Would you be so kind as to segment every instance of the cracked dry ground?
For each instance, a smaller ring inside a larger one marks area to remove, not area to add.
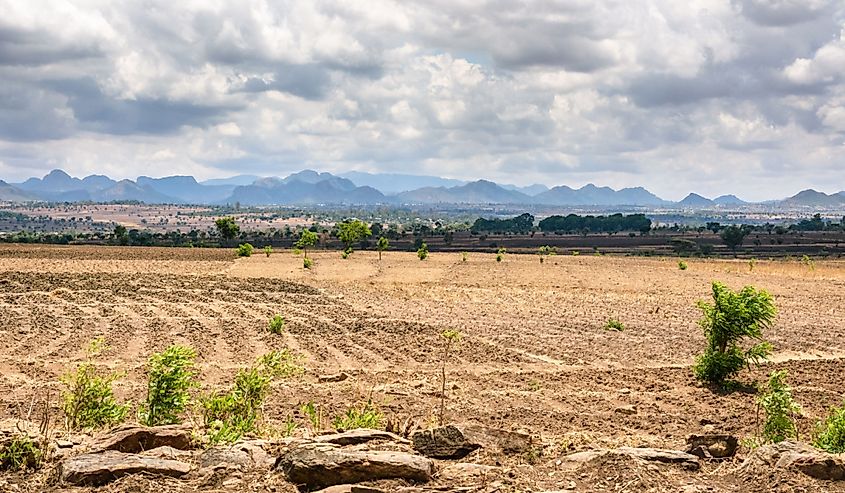
[[[759,261],[753,269],[741,261],[689,260],[689,270],[679,271],[675,259],[552,256],[541,266],[536,255],[508,255],[498,264],[492,254],[473,253],[462,263],[460,254],[435,253],[422,263],[413,253],[387,252],[380,264],[374,252],[356,252],[346,261],[336,252],[316,252],[313,271],[301,269],[301,258],[286,252],[235,260],[230,250],[1,246],[0,255],[0,419],[19,419],[35,397],[59,392],[58,375],[82,359],[84,343],[102,334],[110,347],[99,364],[126,373],[115,388],[119,398],[140,400],[145,392],[144,363],[149,355],[174,343],[191,344],[198,352],[205,388],[225,387],[236,370],[270,349],[288,347],[304,355],[308,371],[302,379],[275,384],[265,412],[272,423],[296,414],[300,402],[315,401],[332,417],[371,396],[388,417],[431,424],[439,404],[440,333],[447,328],[459,329],[465,338],[450,359],[447,416],[497,427],[524,430],[540,436],[545,446],[541,457],[508,459],[515,489],[560,489],[563,479],[555,473],[554,458],[565,450],[624,445],[682,448],[687,437],[709,425],[744,438],[754,434],[756,408],[754,396],[741,392],[720,396],[696,384],[688,367],[704,342],[695,301],[709,296],[710,280],[720,280],[735,288],[750,284],[772,291],[780,313],[776,325],[767,335],[775,347],[774,362],[741,375],[746,382],[763,379],[773,368],[785,368],[804,411],[798,427],[805,438],[829,406],[841,404],[845,386],[845,262],[817,262],[814,271],[796,261]],[[654,491],[675,491],[687,484],[765,491],[778,488],[826,491],[831,487],[782,473],[750,482],[732,474],[733,464],[698,473],[665,470],[653,483]],[[616,491],[624,485],[644,486],[652,471],[622,472],[599,491]],[[284,335],[269,335],[266,321],[278,312],[288,320]],[[316,376],[343,371],[353,376],[342,383],[318,383]],[[608,318],[618,318],[627,328],[622,333],[602,329]],[[134,483],[127,479],[112,487],[131,492]],[[635,406],[636,414],[614,412],[622,406]]]

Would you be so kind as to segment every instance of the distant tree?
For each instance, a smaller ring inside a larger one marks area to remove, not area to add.
[[[236,223],[233,216],[220,218],[215,221],[215,225],[220,236],[226,240],[231,241],[239,235],[240,229]]]
[[[352,245],[355,243],[371,236],[372,232],[368,226],[360,220],[355,219],[353,220],[347,220],[338,224],[337,225],[337,235],[341,242],[343,242],[345,246],[345,252],[347,255],[352,252]]]
[[[377,244],[377,248],[379,256],[379,261],[381,261],[382,256],[382,252],[388,249],[389,247],[389,241],[388,239],[384,237],[380,237],[378,240]]]
[[[315,246],[318,240],[317,234],[307,229],[302,231],[300,239],[296,242],[295,247],[303,250],[304,254],[304,258],[307,259],[307,248]]]
[[[114,237],[117,242],[122,245],[126,245],[128,242],[128,232],[126,227],[122,225],[118,224],[114,229]]]
[[[725,245],[734,252],[741,246],[748,233],[747,229],[741,226],[732,225],[722,229],[720,236]]]

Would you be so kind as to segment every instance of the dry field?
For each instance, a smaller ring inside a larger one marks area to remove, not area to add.
[[[225,387],[237,369],[273,348],[288,347],[304,355],[308,371],[302,379],[276,384],[266,409],[270,420],[298,419],[298,404],[309,400],[321,404],[330,417],[371,396],[388,417],[415,419],[422,427],[432,422],[439,402],[440,331],[459,328],[465,338],[449,364],[448,418],[535,433],[545,446],[539,457],[501,459],[515,491],[560,489],[574,481],[580,491],[704,491],[736,491],[830,491],[840,487],[781,472],[754,479],[735,474],[736,462],[695,472],[623,468],[572,477],[555,470],[555,458],[563,452],[603,446],[631,445],[682,448],[688,435],[710,428],[748,438],[755,430],[755,397],[743,391],[720,396],[694,382],[688,367],[704,343],[694,302],[709,296],[710,280],[720,280],[735,288],[750,284],[772,291],[780,312],[775,328],[767,334],[775,348],[774,363],[742,375],[744,381],[762,380],[773,368],[787,368],[796,397],[805,410],[798,423],[804,439],[829,406],[842,404],[845,386],[845,262],[818,262],[813,271],[797,262],[758,262],[751,273],[747,262],[690,260],[688,271],[679,270],[675,259],[574,256],[551,257],[541,266],[536,255],[509,255],[499,264],[491,254],[471,254],[464,264],[459,254],[434,253],[423,263],[410,253],[387,252],[380,264],[374,252],[357,252],[344,262],[338,252],[317,252],[313,271],[302,270],[301,259],[287,252],[236,260],[230,250],[1,246],[0,251],[0,420],[22,418],[34,398],[59,391],[58,375],[83,358],[83,344],[101,334],[111,348],[102,357],[103,365],[127,373],[116,386],[119,398],[140,400],[145,392],[144,365],[147,356],[177,342],[197,348],[205,387]],[[277,337],[266,332],[267,320],[277,312],[288,319],[286,334]],[[318,383],[316,376],[343,371],[353,376],[342,383]],[[147,491],[131,481],[117,482],[110,491]],[[617,318],[627,326],[623,333],[603,329],[606,319]],[[172,481],[161,484],[162,491],[183,491]],[[622,406],[635,406],[636,414],[615,412]],[[501,461],[493,457],[475,457],[475,461]]]

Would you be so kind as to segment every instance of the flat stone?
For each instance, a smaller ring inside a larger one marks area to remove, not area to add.
[[[497,475],[501,472],[500,468],[492,466],[470,463],[457,463],[446,466],[436,474],[437,480],[446,481],[451,485],[460,484],[469,482],[476,483],[480,480],[489,479]]]
[[[139,453],[143,451],[165,446],[181,450],[187,450],[192,447],[191,430],[181,425],[171,425],[152,427],[134,426],[130,425],[115,429],[97,438],[91,445],[91,449],[95,451],[102,451],[113,450],[126,453]]]
[[[286,475],[289,482],[311,488],[389,479],[401,479],[417,482],[426,482],[431,479],[434,469],[434,462],[427,458],[402,452],[380,451],[350,451],[331,444],[314,443],[301,445],[290,449],[276,460],[276,469],[281,471]]]
[[[337,485],[322,489],[314,493],[385,493],[383,490],[364,486],[350,485]]]
[[[530,435],[522,433],[484,427],[476,425],[447,425],[442,427],[419,431],[413,434],[412,439],[414,449],[428,457],[443,459],[461,459],[473,451],[483,447],[494,453],[513,454],[521,454],[531,450],[532,442]]]
[[[318,383],[329,383],[340,382],[345,380],[349,378],[348,374],[344,372],[341,372],[337,374],[318,376]]]
[[[761,446],[752,452],[742,465],[740,469],[746,469],[756,466],[764,466],[785,469],[795,469],[811,477],[822,480],[835,481],[845,481],[845,454],[832,454],[820,451],[806,444],[790,440],[778,443]]]
[[[191,465],[180,461],[155,458],[109,450],[99,453],[85,454],[70,458],[60,464],[60,477],[63,482],[79,486],[101,486],[124,476],[139,473],[143,473],[180,478],[191,471]]]
[[[239,467],[243,470],[258,470],[267,471],[271,469],[275,460],[263,449],[264,442],[259,440],[240,442],[230,446],[223,446],[213,447],[204,451],[200,455],[198,460],[201,468],[221,468]]]
[[[650,448],[643,448],[624,447],[616,449],[606,449],[585,451],[563,456],[558,461],[558,465],[565,469],[572,469],[592,460],[609,454],[624,455],[648,462],[656,462],[680,465],[689,469],[696,470],[700,468],[699,458],[695,456],[681,451]]]
[[[406,444],[411,442],[395,434],[386,431],[369,429],[353,429],[345,432],[319,436],[314,439],[315,442],[335,444],[338,445],[356,445],[373,441],[391,441]]]
[[[615,408],[614,412],[619,414],[628,415],[633,415],[637,414],[637,408],[633,405],[622,405]]]

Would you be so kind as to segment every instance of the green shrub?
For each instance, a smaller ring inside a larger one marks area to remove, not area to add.
[[[334,428],[339,431],[345,431],[362,428],[371,429],[380,429],[384,415],[373,405],[372,400],[368,400],[366,403],[358,408],[354,407],[348,409],[344,415],[336,417],[333,422]]]
[[[625,327],[622,322],[616,319],[608,319],[604,327],[605,330],[624,331]]]
[[[381,261],[382,257],[382,252],[387,250],[389,247],[389,240],[383,236],[378,239],[377,244],[377,248],[379,257],[379,261]]]
[[[270,319],[269,324],[269,330],[271,333],[279,335],[283,333],[285,326],[286,322],[283,316],[279,314],[275,314],[273,318]]]
[[[185,411],[190,400],[189,391],[196,386],[194,379],[199,372],[194,365],[196,353],[192,348],[179,345],[173,345],[162,352],[151,355],[148,361],[148,382],[147,397],[139,411],[139,421],[146,426],[177,424],[181,422],[180,415]]]
[[[762,437],[767,442],[778,443],[791,438],[797,438],[797,430],[793,416],[801,411],[800,407],[792,398],[791,388],[786,384],[787,370],[773,371],[767,385],[762,394],[758,399],[758,403],[763,409],[766,415]]]
[[[557,253],[556,247],[552,247],[547,245],[539,247],[538,251],[540,263],[544,263],[544,257],[552,255],[556,255]]]
[[[43,456],[42,448],[32,439],[26,435],[20,435],[15,437],[0,448],[0,470],[22,471],[23,470],[34,470],[41,467]]]
[[[468,258],[468,253],[466,252],[462,252],[461,257],[462,255],[462,262],[467,262]]]
[[[310,258],[306,257],[304,257],[303,260],[303,267],[306,269],[311,269],[313,266],[313,262]]]
[[[757,263],[757,259],[755,258],[751,258],[748,263],[749,267],[749,272],[753,272],[755,267]]]
[[[571,255],[575,256],[579,256],[580,255],[580,251],[576,250],[573,250],[571,253]]]
[[[425,260],[428,256],[429,252],[427,244],[423,242],[420,247],[417,251],[418,258],[421,260]]]
[[[287,350],[273,351],[259,358],[250,368],[241,370],[237,374],[232,388],[229,392],[213,394],[202,398],[201,402],[205,427],[209,433],[209,440],[212,444],[223,443],[233,443],[246,434],[255,432],[262,415],[262,408],[270,388],[270,384],[274,378],[285,378],[301,373],[303,369],[299,364],[299,356]]]
[[[815,269],[815,263],[813,259],[812,259],[807,255],[803,255],[801,261],[803,265],[808,266],[809,270],[814,271]]]
[[[819,448],[827,451],[831,453],[845,453],[845,403],[840,407],[831,409],[829,414],[825,420],[818,424],[814,439],[814,445]]]
[[[707,339],[707,346],[703,354],[698,356],[692,370],[698,380],[717,385],[723,385],[743,368],[767,358],[771,351],[771,345],[763,339],[762,331],[771,327],[776,315],[776,310],[771,295],[763,290],[757,290],[751,286],[747,286],[740,291],[735,292],[719,282],[712,282],[713,305],[702,300],[697,304],[704,314],[700,322]],[[740,344],[747,338],[757,342],[745,351]]]
[[[351,247],[347,247],[349,248],[344,249],[341,254],[341,258],[345,260],[346,258],[347,260],[352,253],[353,253],[353,249]]]
[[[269,258],[273,252],[273,250],[272,246],[269,245],[264,247],[264,252],[266,256],[267,257]]]
[[[506,249],[504,248],[499,248],[497,251],[496,258],[496,262],[500,262],[503,260],[506,253]]]
[[[120,423],[125,419],[129,406],[117,404],[113,392],[112,383],[122,375],[116,372],[100,376],[93,362],[94,357],[106,349],[103,338],[97,338],[89,344],[86,350],[86,360],[73,371],[64,374],[60,379],[65,388],[62,392],[61,399],[61,406],[66,418],[66,424],[69,429],[75,431],[86,429],[96,429]]]
[[[681,260],[678,263],[678,268],[683,271],[688,269],[688,265],[685,261]]]
[[[254,251],[254,247],[249,243],[245,243],[238,246],[236,253],[238,257],[251,257]]]

